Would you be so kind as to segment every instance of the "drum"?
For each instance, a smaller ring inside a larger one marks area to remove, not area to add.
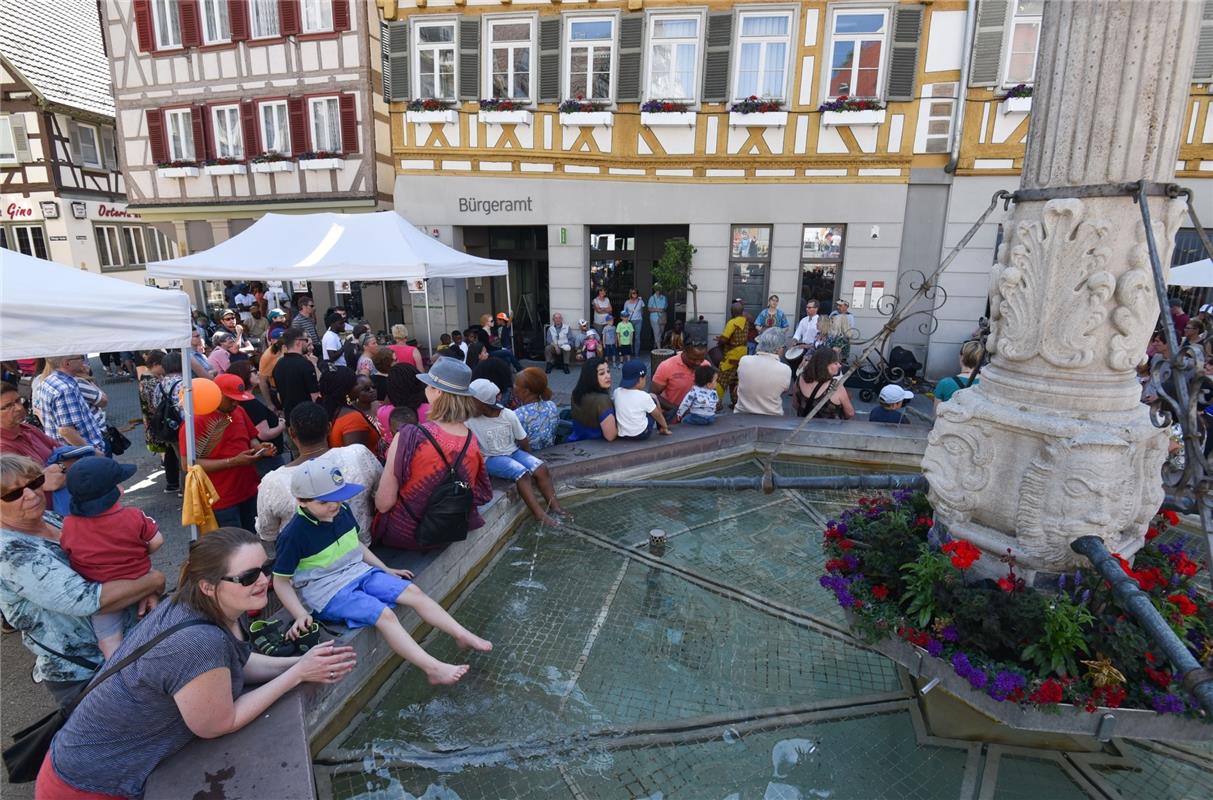
[[[801,362],[809,349],[802,345],[795,345],[786,349],[782,358],[783,362],[789,366],[795,376]]]

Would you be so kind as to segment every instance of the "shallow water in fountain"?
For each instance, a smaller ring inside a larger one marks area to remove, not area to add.
[[[430,636],[425,645],[439,659],[467,658],[473,669],[457,687],[435,691],[415,669],[403,668],[316,767],[322,793],[344,800],[535,798],[975,798],[1042,800],[1116,796],[1157,800],[1213,797],[1213,768],[1206,749],[1120,743],[1101,753],[1068,755],[930,736],[905,678],[894,663],[851,642],[834,599],[816,584],[823,567],[819,536],[823,521],[855,502],[859,491],[704,492],[627,490],[577,504],[574,530],[560,532],[526,525],[455,608],[459,621],[495,642],[494,653],[461,655],[447,636]],[[783,475],[859,471],[814,463],[779,465]],[[648,554],[648,530],[665,528],[669,538],[664,554]],[[741,461],[713,474],[759,474],[757,463]]]

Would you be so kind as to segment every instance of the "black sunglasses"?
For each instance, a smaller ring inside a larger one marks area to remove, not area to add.
[[[263,565],[246,570],[234,576],[223,576],[220,580],[239,584],[245,587],[251,586],[263,575],[267,577],[272,573],[273,562],[266,562]]]
[[[7,502],[13,502],[21,499],[26,489],[36,491],[42,487],[45,481],[45,475],[41,474],[39,476],[23,486],[14,489],[0,496],[0,500]]]

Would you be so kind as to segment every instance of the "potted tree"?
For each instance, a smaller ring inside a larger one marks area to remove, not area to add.
[[[707,323],[698,321],[697,300],[697,285],[690,281],[693,255],[697,250],[683,237],[676,237],[666,240],[663,253],[652,269],[653,281],[661,285],[675,302],[681,293],[684,297],[689,290],[691,301],[691,312],[684,324],[687,341],[707,341],[708,328]]]

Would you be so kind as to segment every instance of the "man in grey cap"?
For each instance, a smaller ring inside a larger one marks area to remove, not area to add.
[[[552,323],[545,332],[545,372],[550,374],[554,366],[560,366],[567,375],[569,372],[568,362],[571,357],[572,343],[572,338],[570,329],[564,322],[562,314],[558,312],[552,315]]]

